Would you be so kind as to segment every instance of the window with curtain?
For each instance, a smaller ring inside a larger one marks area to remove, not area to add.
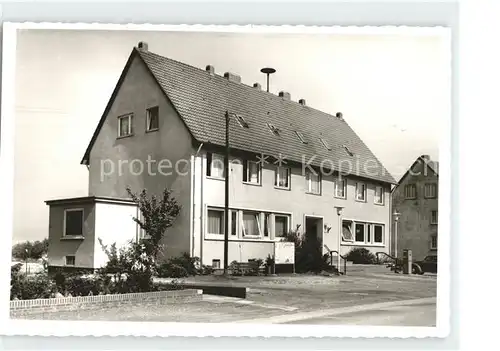
[[[424,197],[427,198],[436,198],[437,192],[437,188],[436,184],[432,183],[426,183],[424,189]]]
[[[342,227],[342,240],[345,241],[353,241],[352,228],[352,221],[343,220]]]
[[[346,180],[344,179],[338,178],[336,179],[335,180],[335,197],[340,198],[346,198]]]
[[[309,170],[306,173],[306,178],[307,192],[314,194],[320,194],[321,190],[321,177],[319,173],[313,172]]]
[[[224,212],[219,210],[208,210],[207,219],[207,232],[210,234],[219,234],[223,235],[224,233]]]
[[[246,236],[260,236],[259,214],[260,213],[256,212],[244,211],[243,214],[242,218],[243,224],[243,235]]]
[[[261,164],[257,162],[253,161],[246,161],[243,166],[244,167],[243,174],[243,181],[248,183],[259,184],[261,183]]]
[[[224,165],[224,156],[217,154],[212,153],[208,153],[207,156],[207,176],[213,177],[216,178],[225,178]]]
[[[275,215],[275,237],[285,237],[288,231],[288,216]]]
[[[277,167],[275,173],[275,186],[280,188],[284,188],[288,189],[290,186],[290,169],[285,167]]]
[[[357,182],[359,183],[356,183],[356,200],[361,201],[366,201],[366,184],[361,182]]]
[[[377,186],[375,187],[375,191],[374,202],[377,204],[384,204],[384,194],[383,187],[381,186]]]
[[[374,243],[381,244],[383,243],[383,226],[381,225],[374,225]]]
[[[355,226],[355,241],[364,243],[365,241],[365,224],[363,223],[356,223]]]

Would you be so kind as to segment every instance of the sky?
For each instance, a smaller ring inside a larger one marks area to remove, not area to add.
[[[17,42],[15,106],[14,225],[13,241],[40,240],[48,235],[48,206],[43,202],[49,199],[88,196],[88,171],[80,161],[132,49],[140,41],[146,41],[151,51],[203,69],[207,64],[214,65],[216,73],[232,72],[241,76],[242,83],[250,85],[258,81],[265,88],[266,80],[260,69],[269,66],[278,70],[270,79],[270,92],[288,91],[295,102],[304,97],[308,106],[333,114],[340,111],[347,122],[395,178],[399,179],[418,156],[425,154],[438,161],[441,130],[440,123],[450,115],[450,43],[440,36],[341,34],[291,34],[179,32],[42,30],[19,30]]]

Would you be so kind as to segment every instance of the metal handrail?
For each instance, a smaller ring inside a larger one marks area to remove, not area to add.
[[[344,260],[344,270],[343,274],[346,275],[346,264],[347,260],[345,256],[343,256],[336,250],[329,250],[331,261],[331,265],[333,265],[333,253],[335,253],[339,256]],[[338,272],[341,273],[339,267],[337,267]]]
[[[380,260],[379,255],[384,255],[389,258],[393,260],[394,262],[394,267],[396,273],[399,267],[401,269],[402,264],[401,259],[392,256],[384,252],[377,252],[376,254],[377,260]],[[387,267],[389,267],[388,265]]]

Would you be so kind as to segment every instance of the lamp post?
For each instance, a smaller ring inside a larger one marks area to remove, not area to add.
[[[398,237],[398,225],[400,213],[399,214],[396,210],[393,214],[395,223],[394,228],[394,255],[397,259],[398,255],[397,243]]]
[[[338,217],[338,231],[337,250],[337,269],[340,274],[340,264],[341,256],[340,258],[341,247],[342,227],[342,214],[344,207],[338,206],[336,206],[337,213]]]
[[[225,152],[224,163],[225,185],[225,202],[224,217],[225,221],[224,226],[224,275],[228,275],[228,252],[229,230],[229,131],[230,113],[226,111],[225,116],[226,121],[225,128]]]

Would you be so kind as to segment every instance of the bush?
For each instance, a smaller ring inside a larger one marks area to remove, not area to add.
[[[177,278],[186,277],[189,275],[187,269],[181,265],[175,263],[167,262],[162,264],[161,264],[158,269],[158,276],[162,278]]]
[[[377,260],[375,255],[365,248],[353,248],[346,256],[347,261],[351,261],[355,264],[374,264],[378,261]]]
[[[307,234],[301,235],[297,230],[288,233],[285,238],[286,241],[293,242],[295,245],[295,271],[298,273],[319,273],[322,271],[331,269],[328,255],[323,255],[321,243],[314,234],[309,236]]]
[[[39,273],[31,276],[27,276],[22,274],[17,274],[17,278],[16,276],[11,283],[11,291],[10,295],[11,299],[15,299],[15,298],[23,300],[28,299],[38,299],[49,298],[53,297],[56,292],[56,286],[54,282],[50,279],[46,273]]]
[[[203,267],[199,268],[200,264],[198,257],[191,257],[188,253],[184,253],[180,256],[171,258],[166,262],[162,264],[158,267],[158,277],[168,277],[177,278],[197,275],[203,272]]]
[[[250,264],[250,271],[245,274],[247,275],[256,276],[260,275],[260,268],[263,264],[265,262],[261,259],[249,259],[248,261]]]

